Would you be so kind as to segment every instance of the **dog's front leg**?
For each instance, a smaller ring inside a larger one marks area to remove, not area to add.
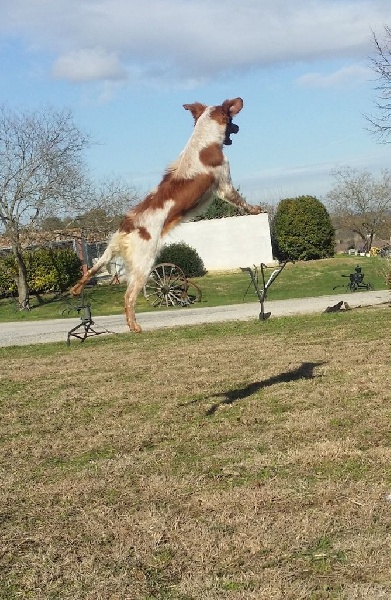
[[[216,191],[217,196],[218,196],[225,200],[229,203],[237,207],[247,214],[256,215],[262,212],[262,207],[248,204],[244,198],[237,189],[235,189],[232,182],[228,160],[226,158],[222,166],[221,175],[218,188]]]
[[[221,192],[217,191],[217,195],[221,197],[229,203],[237,207],[247,214],[255,215],[259,214],[263,212],[261,207],[253,205],[248,204],[241,194],[233,186],[229,189],[224,190]]]

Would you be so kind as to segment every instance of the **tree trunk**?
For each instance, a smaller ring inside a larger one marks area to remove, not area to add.
[[[16,244],[12,246],[12,250],[15,256],[16,261],[18,270],[18,274],[16,278],[16,282],[18,290],[18,302],[20,310],[30,310],[29,299],[29,289],[27,281],[27,270],[26,265],[23,258],[20,246]]]
[[[360,246],[359,251],[362,252],[363,250],[366,251],[366,244],[367,240],[366,236],[356,229],[352,229],[353,232],[358,234],[360,237],[362,241],[362,246]]]

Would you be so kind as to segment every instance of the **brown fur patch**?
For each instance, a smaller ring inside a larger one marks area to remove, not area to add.
[[[206,105],[196,102],[197,103],[189,104],[184,104],[183,106],[185,109],[190,111],[194,119],[195,123],[196,123],[199,118],[205,110],[206,109]]]
[[[178,180],[166,176],[159,186],[157,193],[167,200],[172,199],[175,204],[170,210],[168,214],[163,228],[162,235],[166,234],[172,228],[181,221],[184,216],[192,209],[196,207],[201,198],[210,188],[214,181],[213,174],[200,174],[190,179],[182,179]]]
[[[128,214],[123,217],[119,227],[119,231],[128,234],[136,230],[141,238],[145,240],[151,239],[151,236],[147,229],[143,226],[136,226],[134,223],[133,215]]]
[[[151,235],[150,234],[146,228],[142,226],[138,227],[137,226],[137,230],[139,235],[142,239],[147,240],[151,239]]]
[[[206,166],[213,167],[217,167],[222,165],[224,158],[222,150],[219,144],[215,143],[203,149],[199,153],[199,157],[201,162]]]
[[[224,101],[222,105],[222,108],[224,113],[229,115],[231,118],[243,109],[243,100],[239,97],[234,99]]]
[[[164,202],[170,197],[167,193],[163,194],[161,191],[162,184],[173,177],[171,173],[168,173],[164,176],[162,181],[155,192],[150,192],[132,211],[132,216],[133,218],[143,213],[149,209],[153,211],[154,210],[162,208],[164,206]]]
[[[133,219],[130,215],[126,214],[123,218],[119,226],[119,231],[127,234],[135,230],[135,227]]]
[[[219,124],[221,125],[225,125],[229,122],[229,118],[228,114],[223,112],[222,106],[217,106],[211,111],[210,116],[210,118],[214,120]]]
[[[210,114],[210,118],[215,120],[221,125],[226,125],[234,115],[236,115],[241,110],[243,106],[243,102],[241,98],[235,98],[237,99],[227,100],[220,106],[214,107]]]

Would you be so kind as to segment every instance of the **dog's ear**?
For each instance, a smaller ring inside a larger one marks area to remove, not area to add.
[[[239,96],[238,98],[227,100],[224,101],[222,105],[223,111],[232,118],[232,117],[240,112],[243,107],[243,101]]]
[[[205,110],[207,108],[206,105],[196,102],[197,103],[189,104],[184,104],[183,106],[185,109],[190,111],[195,121],[195,123]]]

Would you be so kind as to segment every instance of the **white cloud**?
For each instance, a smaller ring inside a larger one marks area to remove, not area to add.
[[[83,49],[72,51],[67,54],[60,56],[54,63],[52,70],[53,78],[58,78],[67,79],[74,82],[101,80],[118,80],[126,78],[126,70],[120,63],[114,53],[108,53],[101,49],[97,48]]]
[[[326,57],[361,59],[369,53],[371,29],[382,30],[391,15],[389,0],[299,0],[242,0],[238,6],[237,0],[134,0],[127,2],[120,0],[1,0],[2,16],[0,30],[7,36],[22,36],[27,46],[35,52],[49,51],[54,56],[53,75],[75,81],[87,81],[99,79],[121,79],[126,71],[138,71],[138,80],[182,83],[205,81],[233,71],[240,72],[269,65],[303,61],[309,62]]]
[[[367,68],[361,65],[353,64],[339,69],[331,73],[326,74],[317,72],[309,73],[302,76],[297,80],[298,84],[305,87],[326,88],[359,84],[363,82],[368,82],[371,77],[373,78],[373,73]]]
[[[330,171],[334,165],[329,162],[314,164],[300,165],[289,167],[278,167],[260,170],[249,177],[243,177],[241,180],[241,189],[249,201],[254,203],[261,202],[268,202],[275,203],[283,198],[309,194],[320,197],[327,192],[330,186]]]
[[[347,154],[343,160],[333,160],[316,163],[309,163],[302,165],[284,166],[260,170],[249,175],[240,178],[240,188],[249,202],[256,204],[260,202],[277,203],[283,198],[294,197],[301,195],[314,195],[323,201],[335,182],[331,171],[336,168],[350,166],[359,170],[369,170],[376,174],[380,174],[382,170],[389,168],[389,155],[386,148],[364,151],[360,155]]]

